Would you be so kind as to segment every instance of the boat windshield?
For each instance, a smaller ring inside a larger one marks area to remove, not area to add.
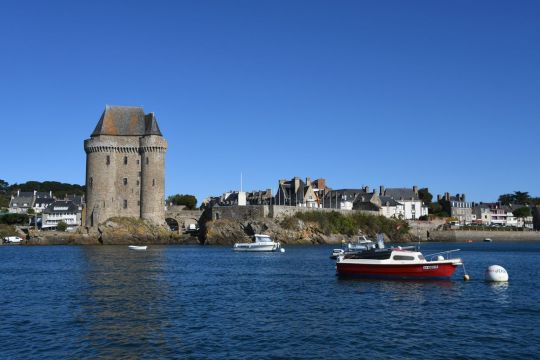
[[[265,237],[261,236],[256,236],[255,241],[258,242],[272,242],[272,239],[270,237],[264,236]]]

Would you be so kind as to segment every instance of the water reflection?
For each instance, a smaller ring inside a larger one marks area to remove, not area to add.
[[[509,286],[508,282],[489,282],[488,284],[493,294],[493,298],[497,303],[501,304],[505,304],[509,303],[508,290]]]
[[[82,343],[86,344],[85,355],[115,358],[125,357],[129,358],[155,354],[173,354],[179,340],[165,335],[165,331],[170,325],[166,309],[170,294],[167,284],[163,279],[163,249],[156,248],[143,252],[130,251],[124,246],[109,246],[105,247],[84,247],[84,267],[82,277],[84,283],[82,287],[82,306],[77,320],[83,324]]]

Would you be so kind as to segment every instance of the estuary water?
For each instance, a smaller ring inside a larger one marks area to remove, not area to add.
[[[409,281],[341,280],[335,276],[335,263],[329,257],[332,246],[289,246],[284,253],[234,253],[230,248],[199,246],[150,246],[146,252],[131,251],[125,246],[60,246],[42,247],[0,246],[0,359],[44,358],[49,359],[76,358],[144,359],[167,358],[229,358],[234,359],[297,358],[375,359],[404,358],[540,358],[540,299],[539,278],[540,243],[495,242],[464,244],[428,244],[421,246],[424,254],[458,248],[472,281],[464,282],[462,268],[457,271],[452,281],[417,282]],[[509,284],[488,284],[483,281],[485,268],[495,263],[506,268],[510,276]]]

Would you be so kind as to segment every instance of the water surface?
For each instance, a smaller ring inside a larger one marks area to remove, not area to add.
[[[445,358],[540,358],[540,292],[538,288],[540,243],[426,244],[422,249],[425,254],[459,247],[472,281],[463,282],[461,268],[451,281],[416,282],[406,281],[341,280],[335,276],[335,263],[329,259],[331,246],[308,246],[288,247],[286,253],[235,253],[224,247],[180,246],[150,246],[146,252],[129,251],[126,246],[62,246],[40,247],[0,246],[0,358],[232,358],[368,358],[372,359],[440,357]],[[488,284],[483,281],[484,269],[491,264],[503,265],[511,275],[509,284]]]

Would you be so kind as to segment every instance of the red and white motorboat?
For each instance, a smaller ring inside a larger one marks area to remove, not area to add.
[[[416,250],[412,247],[400,248],[402,247],[384,249],[384,248],[367,250],[359,252],[341,255],[336,260],[337,274],[344,277],[356,277],[390,279],[410,279],[414,280],[445,279],[450,279],[458,266],[463,265],[462,260],[458,258],[449,258],[449,254],[459,250],[454,250],[428,255],[429,261],[425,259],[421,252]]]

